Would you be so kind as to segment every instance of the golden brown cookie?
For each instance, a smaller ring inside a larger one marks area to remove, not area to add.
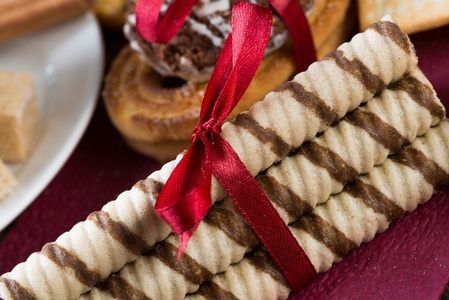
[[[27,158],[30,151],[31,144],[37,125],[39,117],[34,80],[32,74],[23,72],[0,71],[0,158],[9,162],[18,162]]]
[[[197,84],[184,81],[178,78],[165,78],[139,60],[138,54],[129,47],[125,47],[115,60],[106,78],[103,96],[106,107],[111,120],[130,146],[139,152],[152,157],[162,162],[172,159],[178,154],[189,147],[193,129],[198,123],[201,104],[208,83]],[[295,68],[291,48],[285,47],[276,51],[263,59],[256,73],[252,82],[236,107],[227,119],[233,119],[238,113],[249,109],[255,102],[263,99],[267,93],[274,90],[282,83],[289,79]]]
[[[393,19],[397,21],[402,30],[408,34],[410,34],[435,28],[448,24],[449,24],[449,1],[443,0],[412,0],[408,1],[394,0],[358,0],[358,12],[360,23],[360,29],[363,30],[368,27],[371,23],[375,22],[385,15],[390,15]]]

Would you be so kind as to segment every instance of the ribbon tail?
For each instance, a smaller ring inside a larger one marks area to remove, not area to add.
[[[194,232],[198,226],[198,223],[194,228],[187,230],[180,234],[179,244],[178,259],[179,260],[180,260],[188,244],[188,243]]]

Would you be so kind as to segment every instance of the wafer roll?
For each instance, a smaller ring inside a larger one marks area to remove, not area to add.
[[[449,182],[449,122],[446,120],[430,130],[422,137],[417,138],[412,145],[389,157],[387,161],[359,179],[355,184],[346,186],[342,193],[332,197],[325,203],[309,214],[288,226],[318,272],[324,272],[337,262],[364,243],[373,239],[376,233],[382,232],[388,228],[389,224],[398,220],[406,213],[413,211],[417,206],[429,200],[433,194],[444,189]],[[291,291],[286,281],[282,277],[277,267],[263,248],[259,249],[248,255],[239,263],[232,266],[225,272],[214,277],[212,281],[202,286],[196,294],[186,297],[190,299],[224,299],[220,297],[226,295],[228,299],[286,299]]]
[[[222,135],[232,146],[253,176],[283,158],[286,154],[342,118],[345,114],[382,91],[416,66],[417,60],[413,47],[408,38],[390,18],[385,18],[354,38],[350,43],[343,44],[336,53],[328,55],[323,61],[312,64],[307,71],[298,75],[280,90],[268,95],[265,100],[255,105],[246,113],[223,126]],[[158,194],[178,161],[171,161],[160,170],[150,175],[148,179],[137,183],[132,189],[121,194],[118,199],[105,205],[101,211],[92,213],[87,220],[76,225],[68,232],[62,235],[53,243],[45,245],[42,251],[31,255],[27,261],[19,265],[0,279],[0,295],[8,299],[20,298],[17,293],[27,293],[41,299],[75,299],[114,272],[118,271],[127,263],[131,262],[169,235],[170,229],[156,214],[153,207]],[[227,195],[216,179],[212,179],[212,202],[222,199]]]
[[[417,67],[411,73],[404,76],[377,97],[347,115],[335,126],[328,129],[320,136],[303,145],[295,154],[286,158],[278,165],[270,167],[265,174],[255,177],[287,224],[296,220],[303,214],[311,211],[316,205],[328,199],[331,194],[339,193],[346,184],[356,181],[360,173],[371,171],[374,165],[383,163],[389,154],[399,151],[402,146],[410,143],[417,135],[421,135],[440,122],[444,116],[445,111],[430,84]],[[159,245],[146,256],[141,256],[135,263],[125,266],[119,273],[112,276],[104,283],[94,289],[81,299],[103,299],[120,292],[144,295],[152,299],[182,299],[185,294],[195,292],[199,284],[215,274],[225,271],[230,264],[239,262],[245,253],[255,248],[258,244],[257,238],[229,197],[214,206],[197,230],[183,255],[187,255],[179,262],[176,258],[178,251],[178,237],[172,236]]]

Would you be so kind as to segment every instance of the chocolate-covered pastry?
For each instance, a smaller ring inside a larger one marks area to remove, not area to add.
[[[416,67],[417,60],[413,47],[408,38],[391,19],[387,18],[354,37],[350,43],[343,44],[336,53],[328,56],[325,60],[312,64],[307,71],[298,75],[280,90],[269,94],[265,100],[254,105],[250,110],[233,121],[224,124],[221,134],[230,144],[254,176],[284,158],[288,153],[341,119],[344,115],[383,91]],[[174,160],[164,165],[161,170],[153,173],[145,180],[138,182],[131,190],[123,192],[117,199],[106,204],[101,211],[92,213],[85,221],[79,223],[52,243],[45,245],[42,251],[32,254],[26,262],[18,265],[9,273],[2,276],[0,282],[0,296],[7,299],[14,298],[14,293],[26,293],[42,299],[75,299],[124,266],[151,250],[154,245],[168,237],[172,229],[156,214],[153,206],[160,191],[178,161]],[[214,177],[211,192],[213,203],[222,200],[227,194]]]

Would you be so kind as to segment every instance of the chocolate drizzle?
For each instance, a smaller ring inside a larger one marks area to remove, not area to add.
[[[270,200],[276,204],[280,207],[293,219],[295,219],[304,214],[313,210],[313,206],[306,201],[302,200],[300,196],[295,193],[288,187],[284,185],[279,182],[273,177],[265,174],[266,175],[259,175],[256,179],[262,189]]]
[[[198,263],[191,257],[187,253],[183,253],[181,259],[177,260],[178,248],[171,244],[167,242],[157,244],[152,250],[149,255],[154,256],[164,263],[169,267],[178,273],[182,275],[190,282],[194,284],[199,285],[204,282],[211,280],[214,275],[208,270]]]
[[[261,142],[265,144],[270,144],[270,148],[277,156],[282,157],[286,156],[291,149],[290,145],[283,140],[276,132],[269,128],[264,128],[257,123],[252,117],[245,113],[242,113],[237,115],[235,119],[231,121],[234,125],[242,127],[249,131],[253,135]]]
[[[213,282],[208,282],[206,283],[201,285],[196,294],[201,295],[207,299],[212,300],[238,300],[238,298],[229,291],[222,288],[217,284]]]
[[[347,59],[344,54],[341,50],[337,50],[336,52],[332,52],[327,54],[322,60],[334,60],[338,67],[342,69],[346,72],[352,75],[359,81],[363,84],[368,91],[374,95],[379,93],[385,89],[386,85],[380,77],[372,73],[370,70],[363,62],[356,58],[352,60]]]
[[[287,90],[291,92],[294,99],[306,107],[310,110],[328,126],[332,124],[337,122],[339,119],[338,113],[331,109],[323,100],[318,97],[315,93],[307,91],[302,85],[293,81],[289,81],[284,83],[279,87],[278,92]]]
[[[345,187],[344,191],[350,195],[361,200],[366,206],[371,208],[377,213],[385,215],[387,219],[390,223],[398,220],[404,215],[405,211],[382,193],[378,189],[371,185],[367,184],[361,180],[357,180],[355,184]]]
[[[282,274],[275,262],[269,254],[264,248],[260,248],[250,253],[245,256],[248,260],[249,263],[255,267],[260,271],[268,274],[276,281],[284,285],[289,287],[288,283]]]
[[[415,170],[420,172],[424,177],[427,182],[433,186],[436,191],[442,191],[446,186],[449,182],[449,174],[444,171],[438,164],[426,157],[424,153],[416,149],[412,148],[407,148],[396,154],[391,156],[390,158],[397,163],[405,165]]]
[[[445,113],[444,108],[441,104],[435,101],[435,96],[433,91],[431,88],[412,76],[404,76],[388,89],[395,91],[402,90],[408,93],[411,99],[429,111],[431,115],[436,117],[441,120],[445,117]]]
[[[306,144],[298,149],[298,152],[306,157],[310,161],[316,165],[322,168],[327,170],[330,176],[335,180],[339,182],[343,185],[345,185],[356,180],[359,176],[359,172],[349,165],[337,154],[328,148],[322,146],[315,142],[310,141]]]
[[[398,25],[392,22],[386,21],[380,21],[369,26],[367,30],[372,29],[378,32],[381,36],[386,36],[391,39],[391,40],[408,54],[410,54],[412,46],[406,34],[402,32]]]
[[[55,243],[47,243],[43,248],[41,252],[44,255],[50,260],[54,262],[57,265],[63,268],[69,268],[73,270],[76,278],[80,282],[86,286],[93,287],[97,282],[101,280],[101,275],[97,272],[89,269],[84,261],[80,260],[76,255],[68,251],[61,246]]]
[[[111,297],[117,299],[140,300],[151,300],[151,298],[147,297],[144,293],[126,281],[126,280],[115,275],[111,275],[105,282],[100,283],[96,286],[99,290],[107,292]]]
[[[358,245],[351,240],[346,237],[344,233],[343,233],[316,214],[311,213],[311,214],[304,216],[297,221],[291,224],[291,227],[300,229],[308,233],[317,240],[322,242],[329,249],[334,253],[340,257],[344,257],[349,253],[358,248]]]
[[[36,296],[34,295],[29,291],[20,285],[17,281],[3,277],[0,277],[0,283],[3,283],[11,293],[12,299],[25,300],[37,300]]]
[[[136,255],[140,255],[152,248],[139,236],[130,231],[123,223],[115,221],[111,219],[108,213],[103,211],[98,211],[90,214],[87,219],[93,222],[100,228],[109,234],[112,238],[120,243],[125,247],[132,253]]]
[[[345,118],[346,121],[355,126],[357,126],[365,130],[374,140],[382,145],[391,152],[396,152],[400,150],[402,146],[406,145],[410,143],[410,141],[406,140],[395,128],[382,120],[375,114],[367,111],[364,111],[360,109],[356,109],[347,115]]]
[[[203,221],[212,226],[220,230],[228,237],[235,242],[243,247],[247,247],[254,248],[259,244],[259,240],[254,234],[251,228],[247,222],[240,218],[235,214],[228,210],[217,206],[213,206],[203,220]]]
[[[151,178],[146,178],[148,179],[138,181],[134,186],[136,188],[140,190],[146,194],[149,194],[152,199],[156,200],[158,197],[164,185],[164,184],[155,180]]]

